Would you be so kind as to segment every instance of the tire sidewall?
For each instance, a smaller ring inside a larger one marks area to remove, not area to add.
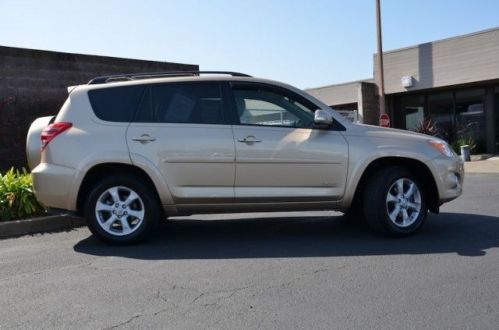
[[[157,225],[159,216],[159,203],[150,188],[135,177],[114,176],[105,179],[95,185],[88,196],[85,205],[84,214],[89,228],[92,233],[100,239],[106,242],[119,244],[130,243],[136,243],[145,239],[152,230]],[[105,231],[99,224],[95,214],[96,203],[103,192],[112,187],[120,186],[128,188],[132,190],[140,196],[144,205],[144,219],[137,229],[130,234],[121,236],[113,235]]]
[[[377,206],[374,213],[375,213],[374,220],[370,217],[367,210],[365,210],[367,219],[378,222],[372,226],[380,229],[389,236],[406,236],[414,233],[424,224],[428,212],[425,188],[422,182],[424,181],[404,168],[397,167],[386,170],[379,179],[378,183],[380,186],[374,199]],[[387,194],[394,183],[401,178],[407,178],[415,183],[421,195],[421,210],[416,220],[409,226],[405,227],[401,227],[394,224],[389,217],[386,202]]]

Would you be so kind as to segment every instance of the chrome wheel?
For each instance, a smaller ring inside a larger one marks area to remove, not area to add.
[[[394,225],[404,228],[412,225],[417,219],[421,211],[421,194],[415,182],[407,178],[400,178],[393,183],[389,189],[386,199],[386,208],[389,218]]]
[[[105,190],[99,197],[95,206],[95,214],[97,222],[102,229],[108,233],[115,236],[122,236],[131,234],[138,229],[144,220],[145,210],[143,201],[138,194],[131,189],[123,186],[116,186]]]

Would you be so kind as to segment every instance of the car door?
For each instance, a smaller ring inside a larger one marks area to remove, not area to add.
[[[235,199],[237,203],[251,202],[331,201],[340,199],[344,194],[348,157],[348,148],[346,140],[340,132],[332,127],[325,129],[314,128],[314,112],[318,107],[300,95],[281,87],[251,83],[231,83],[232,94],[233,124],[236,153]]]
[[[148,162],[160,171],[169,189],[176,204],[232,203],[234,196],[233,190],[235,170],[234,160],[235,154],[232,131],[223,101],[221,83],[205,81],[203,82],[192,82],[152,84],[145,91],[133,121],[130,125],[126,134],[132,162]]]

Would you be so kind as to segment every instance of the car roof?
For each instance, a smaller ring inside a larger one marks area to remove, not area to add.
[[[194,77],[204,75],[225,75],[237,77],[250,77],[252,76],[242,73],[238,72],[226,71],[201,71],[198,70],[194,71],[178,71],[156,72],[133,73],[123,74],[117,74],[97,77],[90,80],[88,84],[98,84],[107,83],[113,81],[122,81],[142,79],[151,78],[159,78],[184,77],[189,76]]]
[[[122,86],[127,86],[147,84],[171,83],[180,82],[188,82],[211,81],[216,81],[225,82],[230,81],[247,82],[251,82],[275,85],[287,88],[295,89],[295,88],[284,83],[272,80],[252,77],[248,76],[229,76],[212,75],[208,76],[184,76],[162,77],[151,77],[129,80],[111,81],[103,83],[91,84],[86,84],[77,86],[80,90],[82,89],[89,90]]]

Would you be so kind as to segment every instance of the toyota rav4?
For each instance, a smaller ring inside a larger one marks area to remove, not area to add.
[[[303,91],[285,84],[230,72],[171,72],[152,74],[131,74],[95,78],[87,84],[68,88],[70,94],[56,117],[38,118],[30,128],[27,140],[28,159],[37,198],[48,207],[74,211],[84,216],[92,233],[105,241],[119,243],[134,242],[144,239],[155,227],[162,217],[200,213],[324,210],[338,210],[353,218],[364,219],[374,231],[390,236],[405,236],[413,233],[421,227],[429,211],[438,213],[440,205],[457,197],[462,193],[463,163],[443,140],[414,132],[351,123],[329,107]]]

